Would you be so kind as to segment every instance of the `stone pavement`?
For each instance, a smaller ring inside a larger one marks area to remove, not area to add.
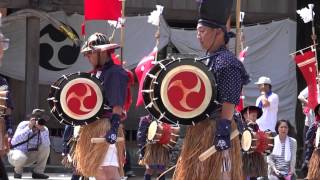
[[[45,173],[50,176],[49,179],[50,180],[70,180],[71,178],[71,173]],[[31,173],[24,173],[21,180],[33,180],[31,176]],[[143,176],[138,176],[134,177],[132,177],[125,179],[128,180],[143,180]],[[18,180],[13,178],[13,173],[9,173],[9,180]],[[152,180],[156,180],[155,176]],[[172,180],[167,178],[166,178],[166,180]],[[94,180],[94,178],[91,179]]]
[[[49,179],[50,180],[70,180],[71,178],[71,173],[45,173],[50,176]],[[20,180],[33,180],[31,176],[31,173],[24,173],[22,179]],[[132,177],[125,179],[128,180],[143,180],[143,176],[138,176],[134,177]],[[9,173],[9,180],[18,180],[13,178],[13,173]],[[166,178],[166,180],[171,180],[171,178]],[[156,180],[155,176],[152,180]],[[93,178],[89,180],[94,180],[94,178]],[[296,179],[299,180],[304,180],[302,179]]]

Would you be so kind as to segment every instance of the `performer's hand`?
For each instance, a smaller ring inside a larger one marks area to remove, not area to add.
[[[225,150],[230,148],[231,144],[230,136],[231,130],[231,121],[227,119],[221,119],[216,122],[216,132],[214,142],[214,144],[217,150],[220,151]]]
[[[111,144],[115,144],[117,139],[117,134],[118,133],[114,132],[111,128],[106,135],[105,137],[107,142]]]
[[[270,106],[270,102],[265,98],[263,99],[262,100],[262,106],[265,107],[269,107]]]
[[[108,132],[105,137],[107,142],[109,142],[111,144],[117,143],[116,142],[118,129],[120,124],[120,115],[118,114],[113,114],[110,120],[111,126],[110,130]]]

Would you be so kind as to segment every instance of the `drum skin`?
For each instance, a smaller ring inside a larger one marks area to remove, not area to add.
[[[93,75],[89,73],[78,72],[73,74],[66,75],[58,79],[51,87],[49,94],[48,100],[51,111],[55,118],[61,123],[75,125],[84,125],[93,122],[98,119],[103,115],[104,107],[105,108],[103,94],[104,96],[103,88],[100,80]]]
[[[205,64],[192,58],[164,60],[162,64],[156,65],[150,70],[150,74],[152,74],[152,82],[148,78],[144,84],[144,89],[148,89],[151,91],[145,91],[147,95],[143,95],[146,107],[146,108],[157,120],[168,123],[175,124],[191,125],[203,120],[210,116],[210,114],[216,107],[215,101],[216,97],[216,85],[213,74]]]

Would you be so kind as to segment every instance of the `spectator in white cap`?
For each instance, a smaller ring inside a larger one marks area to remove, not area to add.
[[[275,127],[277,120],[277,114],[278,110],[279,98],[277,94],[273,92],[272,91],[271,79],[267,77],[263,76],[259,78],[259,80],[254,84],[257,84],[261,95],[257,98],[256,102],[256,106],[262,108],[263,112],[263,115],[257,120],[258,126],[259,124],[260,129],[264,131],[269,129],[273,132],[275,132]]]

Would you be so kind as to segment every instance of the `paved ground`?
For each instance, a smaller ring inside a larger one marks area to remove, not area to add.
[[[48,173],[46,174],[50,176],[50,178],[48,179],[53,180],[70,180],[71,178],[71,174],[69,173],[64,174],[60,173]],[[24,173],[22,179],[23,180],[30,180],[32,179],[31,174],[32,173]],[[142,176],[138,176],[136,177],[131,177],[126,180],[143,180],[143,177]],[[9,173],[9,179],[12,180],[17,180],[13,178],[13,173]],[[156,180],[156,178],[153,178],[153,180]],[[167,178],[166,178],[166,180],[171,180]],[[93,178],[92,180],[94,180]]]
[[[48,179],[53,180],[70,180],[71,174],[69,173],[64,174],[60,173],[48,173],[46,174],[50,176],[50,178]],[[31,179],[33,180],[31,176],[31,173],[27,173],[23,174],[22,180],[31,180]],[[128,180],[143,180],[143,177],[142,176],[138,176],[136,177],[132,177],[125,179]],[[9,179],[12,180],[18,180],[13,178],[13,173],[9,173]],[[171,180],[171,178],[166,178],[166,180]],[[155,176],[152,180],[156,180]],[[296,179],[299,180],[304,180],[302,179]],[[94,180],[94,179],[95,178],[91,179]]]
[[[65,174],[51,173],[46,174],[50,176],[49,179],[52,180],[69,180],[71,176],[71,174]],[[22,179],[28,180],[26,179],[32,179],[31,174],[32,173],[24,173],[22,177]],[[10,180],[14,180],[13,175],[13,173],[9,173],[9,178]]]

